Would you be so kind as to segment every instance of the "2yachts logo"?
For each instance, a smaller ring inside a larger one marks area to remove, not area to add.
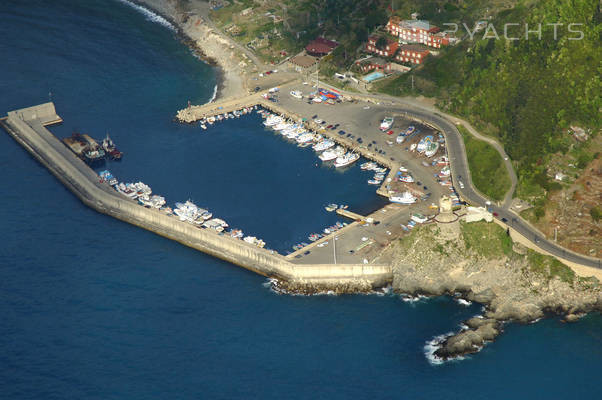
[[[578,29],[585,24],[581,23],[569,23],[571,24],[555,23],[537,24],[533,25],[516,23],[507,23],[503,24],[502,29],[497,29],[492,23],[479,23],[475,24],[474,28],[470,29],[466,23],[459,24],[455,23],[444,23],[444,25],[449,28],[444,31],[448,34],[455,34],[464,29],[470,40],[479,39],[494,39],[499,40],[503,38],[510,41],[523,40],[542,40],[543,27],[551,26],[553,31],[553,40],[558,40],[560,29],[566,29],[570,35],[567,40],[582,40],[584,37],[584,32]],[[477,37],[477,32],[483,31],[482,37]]]

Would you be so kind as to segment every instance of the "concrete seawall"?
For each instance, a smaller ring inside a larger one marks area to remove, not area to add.
[[[378,287],[386,284],[392,280],[391,268],[387,265],[349,264],[296,265],[281,255],[207,229],[202,229],[165,214],[158,210],[145,208],[115,191],[108,185],[100,182],[97,174],[78,158],[44,127],[46,125],[63,121],[56,115],[54,103],[46,103],[35,107],[9,112],[7,119],[0,121],[5,130],[81,200],[86,205],[100,212],[151,231],[165,237],[268,277],[284,280],[299,285],[334,287],[338,285],[361,288]]]

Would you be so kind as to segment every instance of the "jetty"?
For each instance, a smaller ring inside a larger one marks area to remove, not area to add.
[[[86,205],[102,213],[140,227],[190,247],[232,263],[267,277],[285,281],[292,286],[330,289],[343,287],[351,291],[363,291],[386,285],[392,281],[392,270],[389,265],[369,264],[296,264],[290,259],[270,250],[264,249],[226,235],[221,235],[213,230],[201,228],[180,220],[159,210],[146,208],[117,192],[108,184],[100,180],[96,173],[48,130],[47,126],[62,122],[61,117],[57,115],[54,104],[50,102],[35,106],[8,112],[5,118],[0,119],[0,125],[25,149]],[[233,101],[231,107],[240,108],[240,101]],[[209,103],[206,107],[208,113],[212,111]],[[220,111],[229,106],[222,103]]]

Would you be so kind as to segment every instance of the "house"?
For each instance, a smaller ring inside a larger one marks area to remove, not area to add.
[[[401,45],[397,54],[395,57],[395,60],[406,63],[418,64],[422,64],[426,58],[431,52],[424,46],[412,44],[408,45]]]
[[[338,45],[338,43],[324,38],[322,37],[318,37],[308,44],[305,49],[307,53],[311,56],[317,57],[321,57],[330,54]]]
[[[377,57],[372,57],[360,60],[355,62],[356,66],[360,69],[362,73],[365,73],[374,70],[378,70],[388,74],[391,72],[391,63],[381,58]]]
[[[398,17],[392,16],[386,26],[386,30],[392,35],[397,36],[401,42],[412,43],[418,43],[437,48],[444,46],[449,45],[450,39],[448,35],[435,26],[424,20],[402,20]]]
[[[398,49],[399,45],[396,41],[386,38],[380,38],[377,36],[370,36],[366,45],[366,51],[372,53],[385,57],[392,57]],[[379,46],[379,39],[382,43],[383,41],[382,46]]]

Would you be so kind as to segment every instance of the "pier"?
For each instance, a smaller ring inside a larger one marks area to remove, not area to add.
[[[62,122],[61,118],[57,115],[53,102],[9,112],[5,119],[0,120],[0,125],[24,148],[85,204],[99,212],[140,227],[203,252],[227,261],[267,277],[285,280],[294,284],[330,287],[342,286],[364,290],[385,285],[393,279],[391,269],[389,265],[357,264],[310,264],[296,265],[278,253],[270,251],[208,229],[202,229],[155,209],[149,209],[118,193],[106,183],[100,182],[98,175],[49,131],[46,126]]]

